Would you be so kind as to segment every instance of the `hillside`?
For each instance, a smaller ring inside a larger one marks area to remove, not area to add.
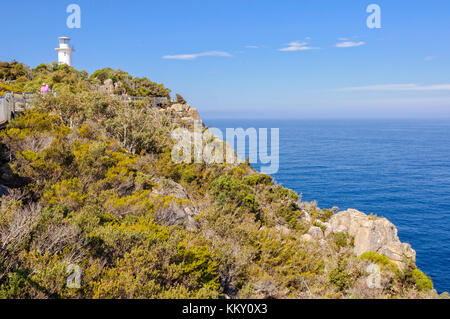
[[[175,128],[190,128],[199,120],[198,113],[190,105],[168,102],[157,108],[149,102],[152,96],[169,97],[170,90],[146,78],[135,78],[120,70],[102,69],[90,75],[69,67],[43,64],[33,69],[19,63],[1,62],[0,79],[5,90],[36,92],[44,81],[58,94],[37,97],[32,106],[18,116],[0,133],[2,162],[0,181],[2,192],[0,212],[0,298],[432,298],[437,297],[430,279],[415,266],[415,253],[409,245],[399,242],[396,228],[387,220],[355,211],[338,212],[337,208],[321,209],[314,203],[305,202],[294,192],[275,183],[270,176],[257,173],[248,163],[222,164],[175,164],[171,158],[173,143],[171,135]],[[67,284],[67,267],[79,267],[82,272],[80,288],[70,288]],[[145,98],[137,100],[123,100],[124,95]],[[379,278],[369,271],[374,267],[380,271]],[[180,95],[177,102],[184,102]]]

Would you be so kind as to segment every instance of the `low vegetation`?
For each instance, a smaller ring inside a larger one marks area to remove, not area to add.
[[[345,235],[329,236],[324,243],[306,242],[300,239],[313,223],[301,218],[305,211],[316,220],[326,222],[336,210],[319,209],[314,203],[306,203],[294,192],[275,183],[270,176],[258,173],[248,164],[176,164],[171,161],[171,133],[174,128],[185,125],[182,119],[169,112],[148,106],[144,101],[124,102],[116,96],[98,92],[95,86],[110,78],[121,94],[141,96],[157,95],[168,96],[169,90],[146,79],[133,78],[125,72],[103,69],[90,74],[69,67],[43,64],[34,69],[15,63],[0,63],[0,79],[8,86],[25,91],[36,91],[43,81],[59,93],[37,98],[28,110],[13,120],[0,134],[2,162],[1,182],[9,187],[9,194],[0,198],[0,298],[222,298],[226,296],[233,298],[344,298],[433,297],[432,282],[414,266],[406,272],[401,271],[384,256],[368,253],[359,258],[351,252],[352,239]],[[379,264],[385,274],[382,289],[369,289],[366,284],[367,274],[365,270],[369,263]],[[192,228],[181,222],[172,222],[171,218],[186,207],[195,212]],[[80,286],[68,286],[68,269],[79,267],[81,274]]]

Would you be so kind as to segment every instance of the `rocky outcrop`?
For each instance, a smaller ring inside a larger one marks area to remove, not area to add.
[[[163,196],[172,196],[176,198],[181,200],[184,199],[188,199],[188,196],[186,191],[183,186],[170,179],[164,178],[156,178],[156,180],[157,188],[153,190],[157,194]]]
[[[190,109],[189,107],[188,113],[189,117],[193,118],[195,120],[200,121],[200,116],[197,110],[197,109],[191,107]]]
[[[324,238],[324,236],[323,232],[321,228],[315,226],[311,226],[308,232],[301,237],[302,240],[310,242],[320,240]]]
[[[400,242],[397,233],[397,228],[389,221],[385,218],[373,217],[352,209],[340,212],[332,216],[325,231],[326,236],[335,233],[346,233],[354,238],[354,251],[358,256],[366,252],[371,251],[384,255],[399,266],[403,268],[405,260],[411,260],[415,263],[415,252],[409,244]]]
[[[310,224],[312,221],[312,219],[310,215],[307,211],[303,210],[302,213],[302,215],[300,217],[301,221],[306,224]]]
[[[312,226],[309,230],[308,234],[312,236],[313,238],[317,239],[321,239],[325,236],[324,235],[322,231],[321,228],[314,226]]]
[[[100,86],[98,90],[101,92],[109,94],[113,94],[114,92],[115,87],[112,79],[107,79],[102,83],[104,84]]]
[[[170,226],[175,225],[182,225],[191,230],[195,229],[199,226],[194,217],[200,213],[190,202],[186,190],[179,184],[169,179],[161,178],[156,180],[158,187],[154,189],[153,193],[157,196],[161,196],[166,197],[171,196],[175,199],[160,207],[155,213],[155,218],[158,223]]]
[[[198,228],[198,224],[194,218],[199,212],[192,206],[179,203],[171,202],[170,204],[163,207],[159,209],[155,212],[155,219],[157,223],[169,226],[178,225],[183,225],[186,229],[191,230]]]
[[[167,111],[171,111],[175,113],[180,117],[186,120],[200,121],[200,117],[198,111],[194,108],[192,107],[188,104],[183,104],[178,103],[174,104],[168,108],[167,107]]]

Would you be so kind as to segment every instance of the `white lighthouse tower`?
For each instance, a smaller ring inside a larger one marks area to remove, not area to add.
[[[70,38],[66,37],[59,37],[59,48],[55,48],[55,49],[58,53],[58,64],[60,65],[65,64],[69,66],[72,66],[72,54],[75,50],[69,45]]]

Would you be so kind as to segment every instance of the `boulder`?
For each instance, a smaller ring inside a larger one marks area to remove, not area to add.
[[[270,278],[263,278],[254,283],[254,288],[255,292],[258,296],[258,298],[265,299],[274,299],[279,298],[280,289],[278,286],[278,282]]]
[[[416,254],[409,244],[400,242],[397,229],[390,221],[385,218],[380,218],[367,215],[357,210],[349,209],[350,210],[339,212],[331,217],[325,232],[325,236],[335,233],[340,233],[342,232],[354,237],[354,251],[357,256],[369,251],[378,253],[386,256],[400,267],[403,268],[405,258],[415,262],[415,258]]]
[[[177,104],[173,104],[169,109],[176,112],[184,112],[186,111],[191,107],[187,104],[183,104],[175,103]]]
[[[324,235],[321,229],[321,228],[315,226],[311,226],[308,232],[305,234],[301,236],[301,240],[309,242],[318,241],[320,241],[324,240]]]
[[[113,94],[114,92],[114,84],[112,79],[106,79],[103,83],[103,84],[104,85],[100,86],[99,91],[102,92],[110,94]]]
[[[313,226],[309,229],[308,233],[312,238],[317,239],[321,239],[325,236],[324,235],[322,231],[321,228],[314,226]]]
[[[171,201],[169,204],[162,207],[155,212],[155,218],[158,223],[170,226],[175,225],[182,225],[191,230],[198,228],[198,224],[194,217],[200,213],[190,202],[186,190],[179,184],[169,179],[161,178],[156,180],[158,187],[153,190],[154,195],[165,196],[173,196],[176,200]]]
[[[276,225],[275,228],[277,231],[285,235],[287,235],[291,233],[291,231],[287,226],[283,225],[279,224],[281,225]]]
[[[178,199],[188,199],[188,196],[186,191],[183,186],[170,179],[164,178],[156,178],[155,181],[158,187],[154,189],[153,192],[159,195],[164,196],[173,196]]]
[[[326,240],[322,238],[322,239],[319,240],[319,244],[322,249],[326,249],[326,250],[330,249],[330,245],[329,244]]]
[[[194,218],[194,217],[200,213],[193,206],[171,202],[170,205],[167,205],[159,209],[155,212],[155,219],[157,223],[169,226],[178,225],[182,225],[189,230],[193,230],[198,228],[198,224]]]
[[[197,110],[189,105],[190,104],[184,104],[176,103],[174,104],[167,109],[170,111],[172,111],[176,113],[184,119],[189,119],[195,121],[201,121],[200,116]]]
[[[301,218],[300,216],[301,221],[307,224],[311,223],[312,219],[309,213],[308,212],[303,210],[302,213]]]

